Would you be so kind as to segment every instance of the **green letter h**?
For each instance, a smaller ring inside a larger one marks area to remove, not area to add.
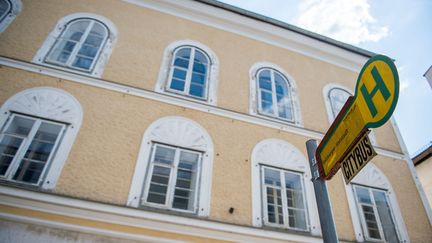
[[[367,90],[366,86],[363,84],[361,88],[361,92],[371,113],[372,117],[376,117],[377,111],[372,99],[378,91],[380,91],[385,101],[387,101],[390,96],[390,93],[376,67],[373,67],[371,73],[375,81],[376,85],[370,93]]]

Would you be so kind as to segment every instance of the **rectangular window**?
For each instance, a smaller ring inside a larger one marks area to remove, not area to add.
[[[306,203],[304,191],[303,175],[300,173],[267,167],[262,167],[262,188],[264,216],[264,223],[267,225],[287,228],[296,230],[307,231],[309,227],[307,217]]]
[[[366,240],[376,241],[399,242],[394,220],[389,203],[386,191],[377,189],[355,185],[353,186],[356,197],[357,204]]]
[[[201,153],[176,147],[174,147],[158,144],[154,144],[150,160],[148,172],[146,180],[146,184],[143,195],[142,204],[163,208],[173,209],[188,212],[197,212],[197,195],[200,170]]]
[[[0,178],[11,181],[35,185],[40,185],[46,170],[60,141],[66,126],[65,124],[58,123],[28,116],[12,114],[6,124],[3,128],[0,135]]]

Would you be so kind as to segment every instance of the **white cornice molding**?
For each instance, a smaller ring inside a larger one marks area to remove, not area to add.
[[[123,0],[126,2],[150,9],[182,18],[219,29],[236,34],[240,35],[295,52],[341,67],[348,69],[358,73],[368,58],[350,51],[298,33],[261,21],[206,4],[194,1],[150,0]]]
[[[322,242],[322,239],[310,236],[306,236],[285,232],[276,232],[252,227],[228,224],[212,221],[145,211],[128,207],[111,205],[77,199],[67,198],[55,195],[23,190],[24,189],[11,188],[4,186],[0,186],[0,205],[4,205],[54,214],[107,223],[148,229],[173,233],[228,241],[241,242],[251,242],[275,240],[280,240],[298,242]],[[1,212],[0,217],[1,218],[22,222],[22,216],[9,213]],[[55,221],[51,221],[50,225],[54,227],[66,229],[77,225],[67,224],[59,224]],[[122,238],[123,232],[113,231],[111,229],[110,234]],[[140,235],[128,234],[128,238],[132,239],[139,240]],[[105,229],[86,227],[86,230],[100,231]],[[37,218],[28,217],[27,220],[37,220]]]
[[[276,129],[282,132],[292,133],[314,139],[321,140],[325,134],[320,132],[307,129],[285,122],[280,122],[235,111],[229,110],[214,106],[167,95],[148,90],[133,87],[101,79],[69,72],[28,62],[12,59],[4,57],[0,57],[0,65],[6,66],[27,71],[41,74],[57,78],[79,83],[125,94],[148,99],[182,107],[203,112],[208,113],[235,120],[266,127]],[[406,160],[406,156],[400,153],[388,150],[384,148],[375,147],[376,152],[380,155],[396,159]]]

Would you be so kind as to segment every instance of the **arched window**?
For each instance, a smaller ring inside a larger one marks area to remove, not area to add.
[[[112,23],[108,20],[99,16],[91,14],[73,14],[66,17],[59,21],[56,27],[45,42],[33,61],[81,72],[100,77],[102,73],[103,66],[107,60],[116,37],[116,30]]]
[[[212,169],[213,147],[212,141],[206,131],[199,125],[193,121],[182,117],[166,117],[158,120],[151,124],[144,135],[133,179],[128,201],[128,206],[147,208],[145,207],[157,208],[201,216],[208,216],[209,213]]]
[[[343,106],[351,94],[347,90],[337,87],[333,88],[328,92],[328,98],[330,102],[333,119],[336,117],[341,110]]]
[[[255,115],[268,117],[286,121],[299,125],[301,125],[301,120],[298,97],[294,80],[278,66],[267,62],[264,62],[253,65],[250,71],[251,81],[250,88],[251,86],[250,113]]]
[[[390,183],[383,173],[372,163],[368,163],[351,182],[346,188],[347,195],[355,232],[358,241],[361,242],[365,241],[370,242],[374,241],[385,242],[407,242],[408,238],[404,222],[400,212],[396,197]]]
[[[258,107],[261,114],[267,115],[279,118],[290,121],[294,121],[293,107],[289,84],[287,79],[278,71],[270,68],[264,68],[259,70],[257,75],[258,85]]]
[[[319,221],[317,213],[315,196],[313,190],[313,186],[310,180],[310,172],[307,160],[299,150],[289,143],[278,139],[266,139],[257,144],[253,149],[251,161],[252,165],[252,208],[253,220],[252,224],[257,227],[266,226],[291,229],[301,231],[307,231],[314,235],[320,235],[319,226]]]
[[[178,41],[171,44],[166,48],[161,67],[161,71],[154,91],[161,92],[179,97],[201,101],[215,105],[216,103],[217,76],[218,60],[214,53],[209,48],[202,44],[194,41]]]
[[[208,56],[201,50],[192,46],[183,46],[176,49],[174,52],[169,79],[168,90],[193,97],[203,99],[207,99],[207,91],[209,68],[210,64]]]
[[[47,87],[42,87],[25,90],[8,99],[1,108],[0,123],[0,180],[48,189],[54,188],[59,175],[81,123],[82,117],[82,112],[81,107],[77,100],[69,94],[59,89]]]
[[[21,10],[22,4],[20,0],[0,0],[0,33],[4,31],[7,27],[16,17]]]

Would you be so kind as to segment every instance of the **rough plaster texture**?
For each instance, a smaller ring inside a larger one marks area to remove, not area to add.
[[[83,123],[59,179],[55,192],[69,196],[125,206],[139,150],[140,143],[145,130],[153,121],[165,116],[183,116],[193,120],[203,126],[212,138],[214,146],[213,174],[210,219],[242,225],[251,225],[251,177],[250,158],[253,147],[263,139],[276,138],[286,140],[298,148],[302,153],[306,154],[304,143],[308,138],[272,129],[162,103],[109,91],[89,86],[5,67],[1,67],[0,76],[5,78],[0,80],[0,103],[21,90],[39,86],[51,86],[63,89],[76,97],[83,107],[84,115]],[[389,179],[397,195],[400,207],[411,239],[423,240],[432,237],[430,227],[408,168],[406,162],[379,156],[373,160]],[[339,174],[328,183],[338,231],[341,239],[353,241],[354,235],[342,178]],[[227,213],[230,207],[236,208],[234,214]]]
[[[185,39],[195,40],[204,44],[213,50],[219,58],[220,64],[219,75],[218,106],[243,113],[249,113],[249,71],[252,65],[257,62],[266,61],[277,64],[293,77],[298,87],[301,112],[305,127],[316,131],[325,132],[329,127],[322,90],[327,83],[337,83],[354,90],[358,73],[291,51],[218,29],[141,7],[121,1],[107,0],[86,1],[82,0],[70,1],[46,1],[23,1],[23,10],[16,19],[0,37],[0,55],[27,61],[31,61],[47,36],[59,20],[66,15],[77,12],[89,12],[104,16],[112,21],[118,29],[118,40],[104,71],[103,78],[109,80],[153,91],[158,76],[164,50],[172,42]],[[386,124],[383,128],[375,129],[379,146],[395,151],[401,151],[391,125]]]
[[[432,208],[432,157],[429,157],[429,158],[416,166],[416,170],[419,178],[424,190],[429,202],[429,204]]]

